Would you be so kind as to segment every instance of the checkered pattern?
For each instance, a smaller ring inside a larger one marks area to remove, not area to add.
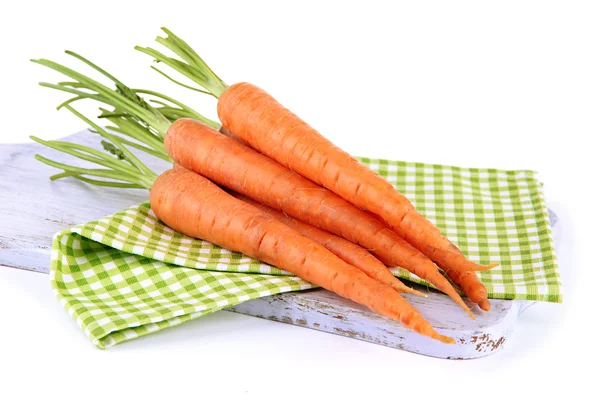
[[[477,273],[486,287],[490,298],[515,299],[557,302],[562,302],[562,288],[553,244],[548,211],[543,198],[542,185],[535,177],[535,172],[526,170],[510,171],[491,169],[481,169],[359,158],[360,161],[386,178],[401,192],[408,197],[418,210],[438,227],[444,235],[459,247],[468,259],[482,264],[499,263],[501,267]],[[423,284],[428,283],[403,270],[394,268],[394,275]]]
[[[147,202],[107,217],[59,232],[54,236],[51,264],[51,282],[57,298],[93,342],[99,348],[108,348],[118,343],[184,322],[248,300],[284,292],[304,290],[314,286],[284,271],[204,241],[190,238],[175,232],[158,221]],[[501,267],[478,273],[492,298],[519,299],[558,302],[562,301],[562,288],[552,242],[549,217],[542,195],[542,186],[531,171],[504,171],[488,169],[469,169],[454,167],[358,158],[365,164],[386,178],[411,200],[413,204],[472,260],[485,264],[493,262],[500,263]],[[400,268],[393,268],[394,275],[414,282],[428,284],[417,277]]]

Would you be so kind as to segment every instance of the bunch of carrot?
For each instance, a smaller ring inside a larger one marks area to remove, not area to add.
[[[65,171],[52,178],[73,177],[96,185],[150,188],[150,204],[158,218],[175,230],[251,256],[293,273],[308,281],[368,307],[375,312],[400,322],[410,329],[446,343],[454,343],[453,339],[440,335],[398,292],[421,295],[418,291],[408,288],[389,271],[388,266],[400,266],[424,279],[449,296],[473,318],[473,314],[442,271],[481,309],[490,310],[486,291],[474,272],[492,268],[473,263],[387,181],[340,149],[261,89],[247,82],[227,86],[185,42],[165,29],[168,37],[156,39],[181,58],[176,60],[150,48],[137,48],[180,72],[201,86],[199,90],[218,98],[217,108],[221,126],[174,99],[152,91],[130,88],[96,65],[74,53],[68,52],[112,81],[116,89],[112,89],[76,71],[47,60],[33,60],[68,76],[72,81],[41,85],[76,95],[61,105],[82,118],[107,141],[104,146],[119,158],[81,147],[75,150],[71,143],[36,141],[108,168],[75,168],[37,156],[42,161]],[[93,99],[113,109],[102,109],[101,116],[114,124],[110,133],[73,109],[70,104],[81,99]],[[132,147],[174,162],[174,168],[156,177],[127,147]],[[151,96],[154,107],[139,95]]]

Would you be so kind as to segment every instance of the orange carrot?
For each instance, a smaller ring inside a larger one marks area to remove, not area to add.
[[[410,329],[446,343],[455,343],[453,339],[438,334],[428,322],[394,289],[371,278],[357,268],[348,264],[321,245],[310,239],[251,205],[234,198],[204,177],[181,167],[170,170],[158,176],[145,166],[127,147],[123,138],[110,133],[70,107],[64,106],[94,127],[101,136],[109,141],[102,143],[116,153],[118,157],[110,157],[95,149],[69,142],[47,141],[33,137],[35,141],[54,149],[98,165],[105,168],[82,168],[54,161],[37,154],[36,159],[50,166],[65,171],[51,176],[51,179],[74,178],[90,184],[112,187],[142,188],[150,190],[150,204],[156,216],[173,229],[187,235],[209,241],[231,250],[241,252],[295,274],[303,279],[368,307],[378,314],[397,320]]]
[[[358,268],[372,278],[391,287],[399,292],[414,294],[419,296],[426,297],[423,293],[408,287],[393,275],[387,267],[365,249],[345,239],[286,215],[266,205],[260,203],[244,195],[232,191],[231,195],[245,202],[254,206],[262,211],[266,214],[282,222],[291,228],[294,229],[304,236],[320,244],[349,264]]]
[[[189,119],[180,119],[171,125],[165,137],[165,147],[170,156],[179,164],[210,179],[214,182],[309,224],[323,229],[357,244],[372,252],[389,266],[400,266],[427,280],[454,300],[473,318],[473,314],[453,288],[440,273],[432,261],[385,226],[369,213],[359,209],[327,189],[319,186],[269,158],[238,142],[220,134],[212,128],[200,122]]]
[[[445,271],[453,270],[460,274],[470,271],[494,268],[496,264],[481,266],[466,259],[457,247],[452,244],[433,224],[417,212],[408,199],[399,193],[386,180],[358,162],[351,156],[335,146],[298,117],[285,108],[272,97],[260,89],[248,83],[241,83],[229,86],[222,81],[197,53],[182,39],[166,28],[162,28],[167,35],[156,40],[180,58],[174,58],[151,48],[135,47],[140,51],[151,56],[157,61],[169,66],[202,87],[204,91],[219,99],[217,112],[223,124],[221,132],[265,154],[300,174],[333,191],[358,207],[379,215],[395,232],[433,260]],[[479,281],[478,286],[486,297],[485,289]],[[469,274],[470,279],[478,280],[475,274]],[[471,291],[475,286],[467,285]]]
[[[159,219],[173,229],[186,235],[206,240],[231,250],[243,253],[292,273],[305,280],[365,306],[379,314],[400,322],[409,329],[446,343],[456,343],[453,339],[440,334],[400,295],[392,288],[371,278],[361,271],[345,262],[322,246],[253,206],[231,196],[207,179],[191,171],[180,168],[167,171],[158,177],[151,188],[150,201],[152,209]]]
[[[381,216],[393,229],[399,235],[442,267],[460,272],[489,269],[498,265],[482,266],[466,259],[458,249],[428,220],[418,213],[410,201],[383,178],[334,145],[306,123],[284,107],[268,94],[259,88],[248,83],[238,83],[226,88],[219,97],[218,108],[218,115],[225,128],[250,146],[314,182],[329,189],[356,206]]]

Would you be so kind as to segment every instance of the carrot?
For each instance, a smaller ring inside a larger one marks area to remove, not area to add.
[[[448,241],[433,224],[417,212],[409,200],[398,192],[389,182],[334,145],[303,121],[281,105],[272,97],[257,87],[248,83],[240,83],[228,87],[219,97],[218,114],[223,126],[250,146],[280,163],[286,167],[331,190],[358,207],[378,214],[393,227],[394,231],[434,261],[450,269],[459,271],[486,270],[497,265],[481,266],[466,259],[459,250]]]
[[[367,307],[376,313],[400,322],[409,329],[445,343],[455,343],[454,339],[437,333],[429,322],[394,289],[371,278],[358,269],[348,264],[322,246],[257,208],[231,196],[206,178],[184,168],[169,169],[158,177],[150,170],[124,145],[125,139],[108,132],[66,105],[65,107],[89,123],[101,136],[110,141],[116,157],[112,157],[100,151],[71,142],[47,141],[32,137],[36,141],[47,146],[108,168],[90,168],[76,167],[56,162],[39,155],[35,159],[65,171],[50,178],[55,179],[71,177],[96,185],[118,187],[143,188],[150,190],[150,202],[152,210],[159,219],[174,230],[189,236],[209,241],[230,250],[243,253],[292,273],[307,281]],[[88,176],[106,178],[110,180],[99,180]]]
[[[388,268],[365,249],[347,240],[316,227],[305,223],[282,213],[241,194],[233,192],[231,195],[246,203],[250,204],[264,212],[266,214],[282,222],[291,228],[294,229],[304,236],[320,244],[347,263],[359,269],[372,278],[391,287],[397,291],[417,295],[422,297],[426,297],[423,293],[408,287],[398,279],[394,277]]]
[[[288,271],[305,280],[365,306],[379,314],[403,323],[407,328],[445,343],[454,343],[454,339],[438,334],[424,318],[392,288],[374,280],[361,271],[344,262],[322,246],[253,206],[231,196],[204,177],[185,169],[167,171],[159,176],[152,186],[150,193],[150,201],[152,209],[158,218],[173,229],[189,236],[206,240],[231,250],[240,252]]]
[[[495,264],[483,266],[467,260],[458,248],[442,235],[438,228],[420,214],[408,200],[383,178],[334,145],[303,121],[281,105],[272,97],[257,87],[247,83],[240,83],[228,87],[219,98],[218,109],[219,117],[225,128],[250,146],[294,171],[331,190],[358,207],[380,215],[396,233],[432,260],[447,273],[454,271],[453,280],[462,287],[466,294],[484,310],[489,309],[486,290],[475,274],[469,274],[467,280],[471,284],[465,284],[459,276],[469,271],[486,270],[499,266]]]
[[[207,92],[218,99],[217,111],[224,128],[243,142],[292,170],[316,183],[329,189],[356,206],[379,215],[392,227],[395,232],[442,267],[460,272],[491,269],[498,264],[483,266],[470,261],[428,220],[416,211],[412,203],[383,178],[340,149],[258,87],[248,83],[239,83],[229,86],[223,82],[189,45],[166,28],[162,28],[168,37],[156,39],[182,59],[169,57],[152,48],[135,47],[140,51],[173,68],[204,88]]]
[[[233,192],[234,196],[244,201],[259,207],[293,228],[298,230],[305,235],[322,244],[345,261],[357,267],[365,272],[371,267],[358,265],[362,258],[350,258],[344,255],[358,253],[359,249],[364,250],[360,245],[357,250],[351,249],[347,250],[343,247],[353,243],[346,240],[340,245],[340,249],[334,248],[325,237],[320,241],[318,236],[322,233],[329,235],[325,231],[286,215],[247,197]],[[415,254],[415,261],[403,263],[409,271],[434,285],[435,288],[446,294],[466,311],[472,319],[476,318],[447,279],[429,261],[424,259],[420,254]],[[474,272],[469,271],[461,274],[451,270],[447,270],[448,278],[461,288],[471,301],[478,305],[484,311],[490,311],[490,303],[487,297],[487,291]],[[397,266],[397,259],[382,251],[377,258],[385,264],[391,266]],[[402,284],[406,289],[400,287],[395,289],[405,293],[407,288],[413,294],[423,295],[422,293],[411,289]],[[222,127],[220,132],[225,135],[242,143],[235,136]],[[383,283],[389,283],[389,279],[384,280],[375,276],[369,275]],[[320,232],[316,237],[311,237],[311,230]],[[379,216],[369,213],[379,220]],[[338,236],[333,235],[333,237],[344,240]],[[299,225],[303,228],[298,229]]]
[[[191,119],[180,119],[171,125],[164,140],[165,147],[169,155],[180,165],[206,177],[214,182],[309,224],[323,229],[368,249],[387,265],[402,267],[429,281],[440,290],[447,294],[456,302],[474,319],[473,314],[446,279],[441,275],[433,262],[367,212],[359,209],[339,196],[290,170],[273,160],[234,140],[222,135],[207,125]]]
[[[73,52],[66,52],[99,72],[115,84],[116,91],[74,70],[48,60],[32,60],[37,63],[57,71],[69,77],[73,80],[57,84],[41,83],[41,85],[76,95],[59,106],[68,109],[86,121],[97,132],[102,132],[103,137],[108,137],[106,131],[68,106],[74,102],[83,99],[90,98],[115,108],[113,112],[103,110],[103,116],[109,119],[117,125],[116,131],[123,133],[148,146],[143,146],[121,138],[123,143],[157,156],[169,159],[161,142],[167,132],[172,120],[177,119],[179,115],[191,115],[195,118],[207,120],[181,103],[159,93],[127,87],[113,76],[90,61]],[[402,240],[397,243],[385,238],[392,233],[376,220],[374,226],[372,221],[363,221],[362,226],[371,228],[369,232],[383,241],[378,250],[383,252],[391,248],[395,258],[393,265],[402,266],[410,270],[410,266],[403,264],[408,260],[415,261],[414,253],[419,252]],[[168,101],[173,106],[164,106],[158,109],[153,108],[137,94],[150,94],[161,99],[157,102]],[[322,204],[313,202],[317,207],[316,222],[322,217],[332,220],[340,217],[333,213],[321,216],[320,212]],[[59,175],[59,177],[69,176],[91,183],[91,179],[71,172],[67,175]],[[319,200],[317,191],[331,193],[317,186],[312,200]],[[295,196],[301,194],[292,188],[285,196],[277,199],[284,199],[291,194]],[[337,227],[353,226],[351,217]],[[346,230],[346,234],[338,234],[349,239],[353,238],[351,230]],[[138,182],[116,187],[140,187]],[[427,262],[435,272],[435,266],[423,255],[423,263]],[[119,148],[117,153],[121,158],[123,150]],[[469,310],[459,298],[461,307]],[[98,154],[94,154],[91,161],[97,160]],[[120,175],[127,176],[128,171],[122,171]],[[335,201],[331,202],[330,207],[339,199],[335,196]],[[263,157],[280,167],[277,163],[267,158]],[[102,182],[102,186],[111,186],[105,182]],[[356,209],[344,204],[350,210]],[[219,125],[209,121],[214,127]],[[421,268],[416,268],[417,275]],[[293,173],[294,177],[300,177]],[[360,244],[357,240],[351,240]],[[261,201],[260,197],[255,199]]]

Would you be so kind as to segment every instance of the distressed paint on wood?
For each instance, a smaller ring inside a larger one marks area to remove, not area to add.
[[[491,311],[486,313],[479,310],[469,303],[477,318],[474,322],[457,305],[447,302],[447,296],[437,293],[432,293],[426,298],[407,296],[412,305],[417,308],[439,333],[452,337],[457,341],[457,345],[448,345],[422,336],[403,327],[401,323],[376,315],[364,307],[324,290],[312,290],[293,294],[282,294],[240,304],[229,309],[232,311],[305,327],[421,354],[452,359],[467,359],[485,356],[500,350],[510,335],[519,313],[520,303],[501,300],[491,300]]]
[[[226,310],[318,330],[429,356],[454,359],[466,359],[482,357],[500,350],[511,334],[519,313],[534,303],[517,301],[491,300],[492,310],[486,314],[469,301],[465,301],[478,318],[474,322],[445,295],[431,291],[427,298],[408,296],[409,300],[440,333],[455,338],[458,345],[446,345],[407,330],[399,323],[377,315],[364,307],[322,289],[308,291],[281,294],[249,301]],[[37,153],[58,161],[86,165],[84,162],[35,144],[0,145],[0,265],[47,273],[52,236],[62,229],[102,217],[147,200],[147,190],[128,190],[94,187],[75,180],[52,182],[47,178],[57,171],[37,161],[32,157]],[[86,130],[65,139],[99,148],[99,138]],[[169,163],[141,154],[143,161],[157,173],[169,168]],[[550,212],[553,228],[557,222],[556,215]]]

